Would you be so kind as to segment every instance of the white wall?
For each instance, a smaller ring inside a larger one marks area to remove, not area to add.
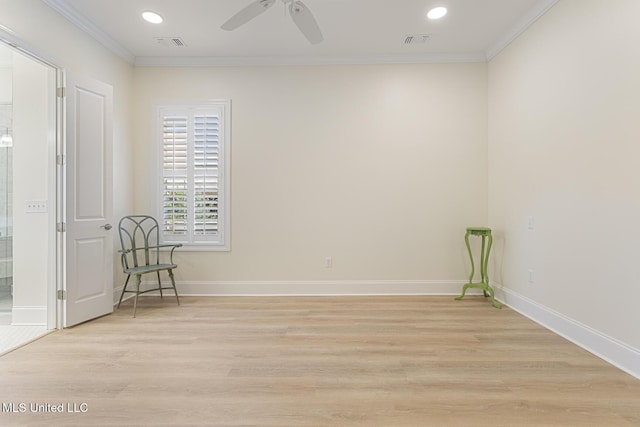
[[[496,279],[513,292],[619,343],[640,350],[638,265],[640,258],[640,194],[638,190],[640,179],[640,41],[640,1],[562,0],[540,20],[489,64],[489,224],[503,236],[494,265]],[[528,283],[527,269],[535,270],[534,284]],[[534,216],[535,224],[533,231],[527,228],[528,216]]]
[[[486,64],[451,64],[447,65],[417,65],[201,68],[135,68],[134,111],[136,123],[136,212],[153,213],[152,189],[157,187],[153,170],[152,107],[156,101],[223,99],[232,100],[232,252],[178,253],[177,279],[183,281],[410,280],[464,280],[467,262],[463,239],[465,227],[487,223],[486,138]],[[333,257],[333,269],[324,268],[324,257]]]
[[[55,157],[55,135],[49,131],[55,126],[55,99],[53,95],[55,86],[55,73],[53,69],[15,52],[13,56],[13,167],[13,324],[34,323],[46,323],[47,290],[50,269],[50,225],[48,213],[26,213],[26,201],[46,201],[51,212],[55,207],[55,199],[49,199],[50,183],[55,180],[52,161]]]
[[[12,100],[12,69],[10,65],[0,65],[0,103],[6,103],[11,104]],[[4,51],[4,48],[0,48],[0,50]]]

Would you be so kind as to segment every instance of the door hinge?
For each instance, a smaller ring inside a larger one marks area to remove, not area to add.
[[[66,232],[66,223],[64,222],[58,222],[56,228],[58,233],[59,232]]]
[[[64,290],[58,290],[57,293],[57,299],[60,300],[66,300],[67,296],[66,291]]]
[[[60,87],[56,89],[57,97],[62,98],[64,98],[66,94],[66,92],[65,87]]]
[[[65,165],[66,163],[66,156],[64,155],[57,155],[57,165]]]

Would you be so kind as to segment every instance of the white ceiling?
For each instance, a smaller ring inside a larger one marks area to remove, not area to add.
[[[280,0],[269,10],[234,31],[224,31],[219,27],[231,16],[254,0],[42,0],[130,62],[142,65],[192,63],[234,63],[253,62],[276,63],[304,62],[317,63],[483,61],[494,55],[554,4],[558,0],[302,0],[313,13],[324,35],[324,42],[312,46],[296,28]],[[450,12],[440,21],[428,21],[424,14],[435,5],[445,5]],[[163,24],[155,25],[143,21],[140,15],[145,10],[153,10],[164,17]],[[185,47],[164,47],[156,41],[156,37],[179,37],[186,43]],[[411,34],[429,34],[432,38],[425,44],[404,45],[404,38]]]

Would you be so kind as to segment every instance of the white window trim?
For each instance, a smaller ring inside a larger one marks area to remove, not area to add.
[[[194,242],[186,243],[169,240],[165,240],[161,233],[161,244],[182,243],[181,251],[231,251],[231,172],[231,100],[217,100],[171,101],[162,101],[154,103],[153,107],[152,134],[154,139],[153,150],[154,166],[152,170],[152,178],[155,184],[154,200],[155,216],[160,224],[162,220],[163,204],[162,160],[161,110],[166,109],[205,109],[209,107],[222,107],[223,112],[222,125],[223,123],[222,135],[223,141],[220,148],[220,177],[222,181],[221,189],[223,193],[219,201],[219,238],[217,242]]]

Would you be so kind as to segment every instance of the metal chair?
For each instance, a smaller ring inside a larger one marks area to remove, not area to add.
[[[179,306],[180,303],[172,270],[178,267],[173,261],[173,253],[175,249],[182,246],[182,244],[173,244],[159,245],[159,226],[155,218],[145,215],[124,216],[119,223],[119,234],[122,249],[120,251],[123,270],[127,277],[118,305],[119,308],[125,293],[135,293],[133,318],[136,317],[137,304],[139,295],[148,292],[159,291],[161,298],[163,297],[162,289],[173,289]],[[156,272],[158,286],[152,289],[140,290],[142,275]],[[163,269],[167,271],[171,281],[171,287],[163,287],[160,278],[160,273]],[[161,248],[170,248],[169,263],[160,263],[160,256]],[[132,273],[136,278],[135,290],[126,290]]]

